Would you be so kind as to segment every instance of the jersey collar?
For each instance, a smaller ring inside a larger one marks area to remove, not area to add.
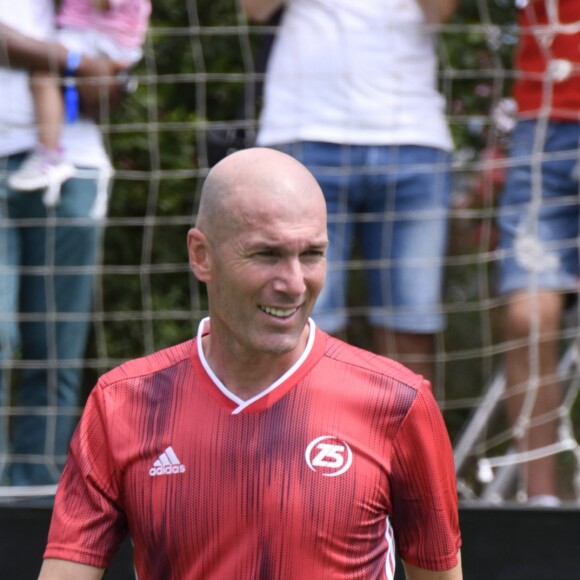
[[[229,390],[220,380],[210,366],[203,351],[202,337],[210,332],[210,318],[206,317],[199,323],[196,342],[197,360],[203,369],[204,373],[211,381],[210,386],[206,380],[202,382],[209,390],[213,398],[230,410],[232,415],[244,412],[257,412],[269,407],[285,395],[312,367],[321,357],[324,351],[325,342],[322,335],[316,328],[314,321],[310,317],[308,321],[309,334],[306,346],[302,354],[295,364],[269,386],[261,392],[248,400],[243,400]]]

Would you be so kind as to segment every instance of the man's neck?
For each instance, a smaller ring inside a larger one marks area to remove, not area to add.
[[[309,343],[310,325],[306,325],[298,347],[290,352],[281,354],[277,353],[257,352],[252,353],[244,352],[231,352],[227,349],[223,349],[219,343],[211,340],[211,332],[203,335],[201,339],[201,347],[205,359],[214,374],[227,389],[231,393],[240,399],[246,401],[258,395],[267,389],[295,365],[304,353]]]

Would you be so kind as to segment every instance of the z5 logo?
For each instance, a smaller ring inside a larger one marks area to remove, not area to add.
[[[333,436],[328,435],[319,437],[310,442],[305,451],[305,459],[308,466],[312,471],[316,472],[320,471],[323,476],[332,477],[340,475],[346,472],[352,464],[352,452],[347,443]]]

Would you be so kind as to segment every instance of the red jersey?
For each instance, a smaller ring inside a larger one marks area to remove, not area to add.
[[[514,86],[514,96],[518,104],[519,113],[525,117],[536,117],[544,110],[550,118],[564,120],[579,120],[580,116],[580,0],[560,0],[554,3],[542,0],[531,0],[520,14],[520,39],[515,63],[518,76]]]
[[[69,560],[105,568],[128,532],[133,540],[136,571],[140,580],[179,579],[393,579],[395,544],[402,559],[421,568],[440,570],[455,567],[460,543],[456,489],[451,447],[444,423],[428,383],[399,364],[351,346],[315,329],[312,322],[309,345],[303,358],[272,386],[248,402],[229,394],[205,362],[199,338],[124,364],[104,375],[91,394],[73,440],[57,494],[45,557]]]

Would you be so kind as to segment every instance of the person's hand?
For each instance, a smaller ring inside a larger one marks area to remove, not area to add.
[[[126,64],[102,58],[94,58],[83,55],[77,74],[77,84],[80,100],[82,113],[98,122],[108,118],[109,113],[118,103],[123,93],[123,82],[118,75],[128,69]]]

